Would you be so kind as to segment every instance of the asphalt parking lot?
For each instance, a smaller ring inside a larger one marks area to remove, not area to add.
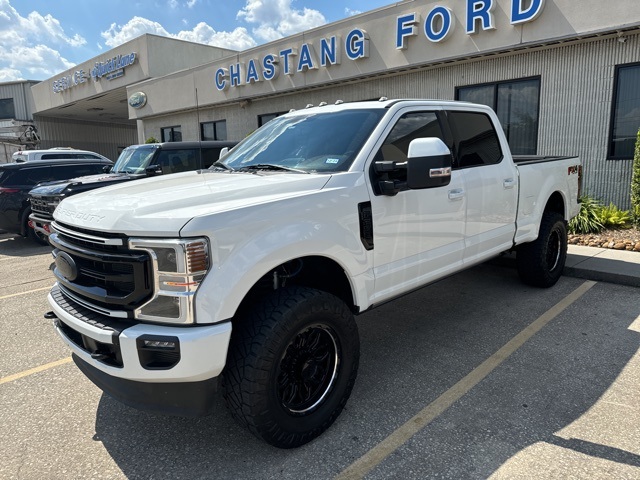
[[[168,479],[301,479],[360,478],[375,479],[480,478],[511,479],[515,478],[640,479],[640,299],[638,288],[565,277],[552,289],[541,290],[521,285],[514,269],[495,264],[483,264],[358,317],[362,351],[359,375],[351,399],[335,424],[317,440],[297,450],[278,450],[257,440],[233,422],[219,397],[215,415],[198,419],[151,415],[126,407],[106,396],[79,372],[43,314],[48,308],[46,293],[52,282],[50,250],[9,235],[0,235],[0,459],[0,478],[15,479]]]

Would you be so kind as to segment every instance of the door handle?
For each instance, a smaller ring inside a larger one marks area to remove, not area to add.
[[[506,189],[510,189],[515,187],[516,183],[515,179],[511,178],[510,178],[503,180],[503,187]]]
[[[448,191],[448,198],[451,200],[458,200],[463,198],[464,196],[464,190],[462,189],[453,189]]]

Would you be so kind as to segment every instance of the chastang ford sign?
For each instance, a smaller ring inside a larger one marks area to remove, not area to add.
[[[361,28],[352,28],[343,39],[339,34],[320,39],[316,46],[310,42],[304,43],[297,48],[291,47],[243,62],[238,62],[216,69],[214,76],[214,82],[218,92],[263,81],[272,81],[283,75],[291,75],[321,68],[327,68],[341,63],[343,55],[350,61],[357,61],[369,57],[370,39],[367,31]],[[452,35],[456,18],[451,9],[441,5],[435,5],[427,11],[423,22],[420,13],[409,13],[397,17],[395,21],[395,49],[404,50],[408,48],[408,38],[420,34],[418,24],[423,23],[422,33],[428,41],[435,44],[445,41]],[[473,35],[480,31],[495,30],[494,10],[498,0],[466,0],[465,11],[466,17],[463,23],[466,35]],[[533,21],[540,15],[544,8],[545,0],[511,0],[510,17],[510,24],[514,26]]]

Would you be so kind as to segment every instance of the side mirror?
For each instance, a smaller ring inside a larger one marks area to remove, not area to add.
[[[220,151],[219,155],[219,159],[222,159],[229,151],[229,147],[223,147]]]
[[[111,171],[113,167],[108,165],[104,166],[102,170],[103,170],[103,173],[107,173],[111,172]]]
[[[376,187],[380,194],[392,196],[402,191],[413,189],[421,189],[438,187],[448,185],[451,178],[452,156],[447,146],[438,138],[419,138],[414,140],[409,144],[407,160],[403,162],[388,160],[375,162],[374,167],[375,172],[378,176]]]
[[[452,161],[452,156],[450,151],[441,139],[435,138],[420,138],[414,140],[409,144],[407,166],[407,185],[409,189],[421,189],[438,187],[448,185],[451,179]]]
[[[145,171],[146,175],[150,176],[161,175],[162,173],[162,169],[160,165],[149,165],[151,166],[146,167]]]

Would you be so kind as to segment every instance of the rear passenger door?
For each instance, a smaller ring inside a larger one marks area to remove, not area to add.
[[[511,159],[502,150],[497,130],[500,126],[494,124],[490,116],[484,112],[448,111],[447,114],[454,139],[454,169],[463,174],[466,191],[466,214],[464,263],[474,263],[511,248],[514,236],[517,206],[517,171]]]

